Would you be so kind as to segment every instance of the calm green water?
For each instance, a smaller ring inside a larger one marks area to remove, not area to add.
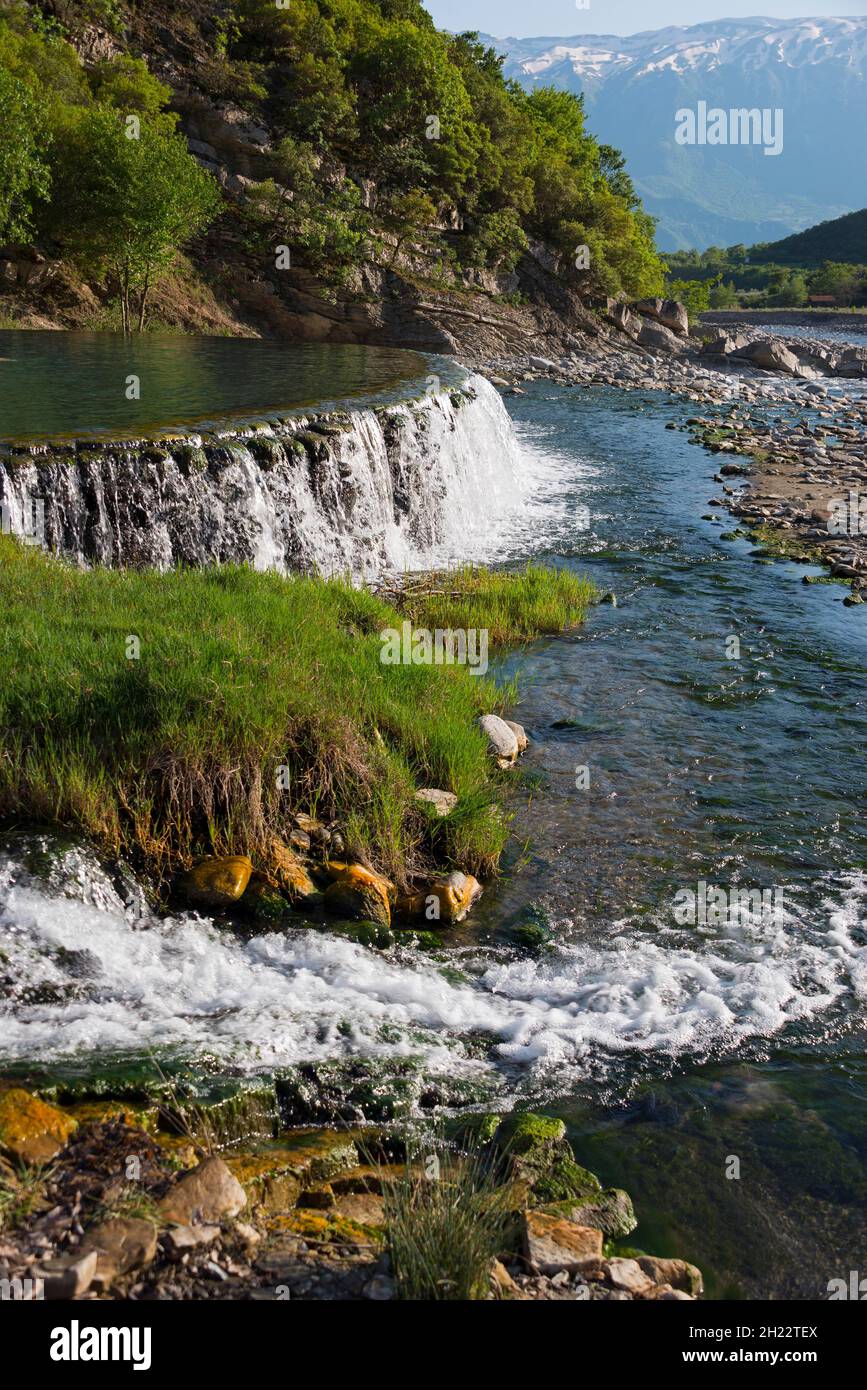
[[[350,403],[378,404],[424,389],[427,372],[443,373],[443,366],[420,354],[396,349],[347,345],[292,345],[263,340],[145,334],[128,339],[116,334],[77,332],[0,331],[0,440],[19,440],[113,434],[134,437],[162,428],[209,428],[222,422],[265,417],[315,405],[327,409]],[[449,367],[447,379],[454,379],[456,368]]]

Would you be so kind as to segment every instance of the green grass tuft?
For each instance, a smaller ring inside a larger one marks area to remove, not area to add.
[[[244,566],[166,572],[79,570],[38,550],[0,536],[0,600],[5,621],[0,636],[0,818],[81,829],[110,851],[127,854],[161,884],[199,853],[253,853],[289,831],[290,814],[300,810],[342,821],[350,848],[401,883],[431,862],[435,836],[437,857],[479,874],[494,868],[509,830],[499,806],[499,784],[475,721],[479,713],[501,709],[509,693],[460,666],[382,664],[379,633],[408,617],[424,625],[490,627],[492,641],[519,641],[581,621],[592,596],[591,585],[573,576],[530,568],[515,576],[463,570],[448,578],[457,595],[408,596],[404,612],[344,582],[261,573]],[[436,829],[413,801],[414,790],[427,784],[458,793],[459,809]],[[289,768],[289,790],[278,788],[278,768]],[[126,656],[130,637],[140,641],[140,659]]]

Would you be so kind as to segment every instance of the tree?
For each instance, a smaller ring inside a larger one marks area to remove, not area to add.
[[[26,85],[0,67],[0,242],[7,240],[26,240],[30,233],[35,202],[47,197],[50,184],[50,173],[45,157],[47,138],[43,112],[37,96]]]
[[[482,215],[468,238],[467,254],[464,258],[468,264],[481,268],[489,266],[512,270],[528,246],[528,240],[521,226],[517,212],[511,208]]]
[[[690,321],[697,319],[710,308],[710,298],[712,290],[721,282],[721,276],[717,276],[714,280],[706,281],[675,279],[669,282],[667,288],[668,294],[673,298],[683,303],[687,309]]]
[[[382,219],[386,228],[397,237],[391,259],[393,263],[407,238],[429,226],[436,220],[437,210],[433,202],[423,190],[415,188],[390,200]]]
[[[137,327],[143,329],[149,292],[173,260],[178,249],[212,220],[221,204],[218,186],[190,155],[183,136],[168,132],[160,121],[132,123],[110,108],[98,107],[84,110],[71,130],[55,174],[54,218],[58,233],[82,264],[112,272],[120,293],[124,332],[131,330],[133,296],[138,295]]]

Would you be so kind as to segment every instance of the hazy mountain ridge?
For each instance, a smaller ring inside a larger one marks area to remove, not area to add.
[[[630,35],[484,39],[506,56],[504,71],[528,89],[544,83],[584,93],[592,127],[599,137],[622,148],[646,206],[659,220],[659,239],[664,248],[768,241],[862,207],[867,199],[867,156],[859,135],[867,115],[867,17],[833,19],[772,20],[768,19],[723,20]],[[680,147],[674,142],[675,111],[703,100],[711,106],[782,108],[785,121],[785,151],[770,160],[756,147]]]

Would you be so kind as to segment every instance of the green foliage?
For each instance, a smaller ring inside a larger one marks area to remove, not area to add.
[[[712,289],[719,283],[718,279],[711,281],[705,281],[682,279],[672,279],[667,283],[666,292],[671,298],[679,300],[687,309],[690,321],[697,319],[710,308]]]
[[[472,33],[453,35],[438,31],[419,0],[296,0],[282,8],[270,0],[236,0],[214,18],[186,17],[211,47],[194,74],[204,91],[244,106],[268,122],[278,147],[271,174],[246,212],[249,247],[261,255],[278,225],[303,263],[335,284],[377,249],[377,223],[398,238],[394,256],[408,239],[425,240],[442,265],[442,278],[453,282],[452,266],[513,268],[533,240],[547,241],[559,254],[559,274],[579,288],[652,295],[661,291],[663,268],[654,248],[654,222],[643,212],[619,152],[598,142],[587,128],[582,98],[544,86],[528,94],[502,76],[501,59]],[[120,34],[125,7],[117,0],[53,0],[38,7],[11,3],[0,18],[0,68],[24,84],[45,109],[56,177],[68,162],[62,217],[58,197],[44,227],[37,220],[32,231],[83,242],[72,216],[85,211],[82,197],[64,204],[89,136],[97,140],[97,127],[81,112],[100,108],[140,117],[152,134],[167,138],[177,119],[166,109],[169,93],[140,60],[124,53],[86,70],[64,34],[74,35],[95,19],[112,22]],[[109,217],[108,182],[139,177],[134,160],[124,159],[98,136],[112,172],[99,179],[98,215]],[[372,182],[371,207],[363,208],[357,191],[364,179]],[[578,246],[589,249],[590,267],[575,265]],[[455,232],[436,230],[442,215]],[[25,144],[19,163],[32,158]],[[97,218],[85,219],[91,233]]]
[[[432,1142],[427,1147],[419,1140],[414,1163],[408,1162],[402,1177],[383,1183],[387,1243],[399,1299],[415,1301],[460,1301],[484,1299],[488,1296],[491,1265],[506,1247],[513,1220],[508,1189],[498,1187],[483,1149],[474,1149],[462,1156]]]
[[[55,227],[71,253],[92,269],[111,270],[118,284],[126,329],[131,327],[130,310],[132,294],[139,293],[138,328],[143,326],[148,291],[173,260],[178,247],[215,217],[220,201],[217,183],[190,157],[184,138],[168,130],[163,119],[125,117],[109,107],[86,108],[67,132],[66,142],[53,170]]]
[[[217,186],[189,154],[184,138],[174,133],[177,117],[165,109],[172,93],[153,76],[143,61],[123,54],[98,63],[86,74],[76,51],[51,27],[32,28],[28,11],[12,5],[0,21],[0,238],[30,239],[49,234],[65,252],[99,274],[110,270],[117,282],[124,329],[131,326],[131,297],[138,295],[138,327],[143,327],[149,290],[172,261],[179,247],[211,221],[220,204]],[[74,28],[75,17],[88,23],[103,16],[104,5],[54,7],[58,23]]]
[[[279,180],[267,180],[254,189],[243,213],[254,247],[266,242],[272,250],[279,245],[289,246],[291,253],[299,251],[307,264],[329,284],[336,285],[344,281],[352,267],[363,259],[367,246],[369,219],[361,204],[361,193],[352,180],[337,178],[324,183],[317,177],[321,163],[312,144],[284,137],[275,153],[275,165]]]
[[[515,208],[507,208],[500,211],[489,212],[480,216],[472,232],[467,236],[464,251],[464,263],[478,268],[489,266],[512,270],[528,247],[528,239],[521,225],[519,216]]]
[[[829,262],[864,265],[867,261],[867,208],[820,224],[776,242],[763,244],[752,249],[751,255],[766,262],[781,265],[789,265],[807,269],[819,267]]]
[[[89,75],[89,84],[97,104],[110,106],[124,113],[136,113],[149,118],[152,123],[160,118],[167,129],[173,129],[177,120],[176,115],[163,112],[171,98],[171,89],[152,76],[143,60],[124,55],[119,55],[95,65]]]
[[[396,238],[391,260],[395,260],[406,238],[427,228],[436,220],[437,210],[433,202],[423,190],[416,188],[394,196],[382,214],[382,222],[386,229],[393,233]]]
[[[832,295],[839,306],[867,305],[867,210],[829,221],[775,243],[761,243],[748,248],[741,243],[725,249],[713,246],[702,252],[694,250],[670,253],[667,258],[671,271],[691,282],[711,284],[710,306],[715,308],[744,307],[805,307],[810,295]]]
[[[45,156],[47,137],[44,114],[37,95],[17,78],[0,67],[0,242],[26,239],[31,229],[35,202],[48,196],[49,172]]]
[[[528,95],[502,77],[500,57],[470,33],[453,36],[438,32],[417,0],[294,0],[288,9],[277,9],[270,0],[238,0],[233,10],[234,36],[227,48],[228,62],[256,65],[268,90],[265,111],[284,134],[327,154],[325,168],[338,158],[376,182],[384,225],[405,240],[429,223],[428,204],[418,201],[414,227],[406,220],[414,198],[452,209],[465,224],[465,244],[456,236],[457,257],[464,265],[513,265],[533,237],[548,240],[563,253],[562,274],[581,283],[632,293],[658,293],[662,286],[662,267],[653,245],[654,224],[641,210],[619,152],[597,142],[586,129],[582,101],[572,94],[541,88]],[[591,270],[581,278],[573,268],[576,245],[591,247]]]

